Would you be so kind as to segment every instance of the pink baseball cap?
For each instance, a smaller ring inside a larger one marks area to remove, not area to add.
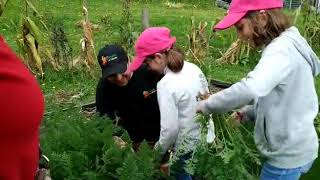
[[[134,71],[140,67],[147,56],[152,55],[166,49],[170,49],[176,41],[176,37],[171,37],[169,28],[163,27],[152,27],[145,30],[144,30],[137,40],[135,44],[135,56],[132,63],[131,64],[128,69],[130,72]]]
[[[278,8],[282,8],[283,6],[283,0],[232,0],[227,14],[214,28],[214,29],[221,30],[226,29],[237,23],[239,21],[250,11],[260,10],[264,10]]]

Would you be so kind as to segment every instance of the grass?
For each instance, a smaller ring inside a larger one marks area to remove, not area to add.
[[[59,122],[74,118],[79,118],[88,119],[79,113],[81,105],[94,101],[96,85],[100,74],[100,69],[96,68],[93,76],[89,75],[83,71],[79,70],[65,70],[57,72],[45,66],[45,79],[38,79],[46,98],[46,114],[43,121],[42,134],[46,131],[48,121],[49,122],[55,121]],[[146,4],[150,12],[150,24],[153,26],[167,26],[172,30],[172,34],[177,37],[178,45],[185,49],[187,48],[187,38],[186,36],[190,26],[190,17],[195,15],[196,21],[207,21],[209,25],[218,18],[223,16],[225,11],[214,7],[212,1],[208,1],[200,3],[198,0],[196,6],[192,5],[186,3],[184,7],[178,9],[166,7],[162,2],[154,0]],[[44,20],[49,24],[56,21],[62,22],[68,39],[73,50],[73,56],[78,55],[80,48],[79,41],[82,35],[82,30],[74,25],[83,18],[81,13],[82,1],[48,0],[37,0],[35,4],[42,15]],[[95,0],[89,1],[89,15],[90,19],[93,23],[101,25],[101,30],[95,33],[94,39],[96,51],[101,47],[109,43],[117,42],[120,37],[119,30],[122,7],[120,0]],[[231,42],[236,39],[234,31],[230,31],[222,32],[220,37],[210,41],[210,57],[206,62],[205,66],[201,67],[209,79],[218,79],[230,82],[236,82],[246,75],[254,66],[256,61],[250,62],[247,66],[219,65],[213,61],[219,57],[218,49],[227,49]],[[21,12],[24,12],[24,4],[22,0],[10,0],[0,20],[0,32],[5,38],[13,49],[18,51],[16,43],[17,30]],[[140,20],[141,8],[144,2],[134,2],[132,7],[133,23],[133,29],[137,32],[141,32],[141,25]],[[319,159],[315,164],[312,170],[304,179],[314,179],[319,178],[320,164]],[[101,23],[101,18],[106,15],[110,16],[111,20],[110,29]],[[320,78],[316,78],[316,82],[317,92],[320,93]],[[316,52],[320,55],[320,49]]]

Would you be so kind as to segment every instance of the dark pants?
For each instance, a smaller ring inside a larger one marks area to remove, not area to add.
[[[171,168],[172,174],[177,180],[192,180],[192,178],[190,174],[185,170],[186,165],[186,161],[190,159],[192,156],[192,152],[191,152],[178,156],[178,160],[173,164]]]

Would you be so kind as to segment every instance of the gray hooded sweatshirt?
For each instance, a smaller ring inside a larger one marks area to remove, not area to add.
[[[264,48],[261,59],[253,71],[249,72],[247,77],[227,89],[212,95],[206,100],[199,102],[197,109],[205,113],[225,112],[251,104],[251,106],[246,106],[245,110],[248,115],[252,114],[255,121],[255,132],[254,136],[256,145],[261,154],[267,158],[267,162],[272,165],[281,168],[294,168],[302,166],[316,159],[318,154],[318,139],[314,124],[314,120],[318,112],[318,100],[314,83],[314,78],[319,72],[320,68],[319,59],[305,40],[300,34],[296,27],[289,28]]]

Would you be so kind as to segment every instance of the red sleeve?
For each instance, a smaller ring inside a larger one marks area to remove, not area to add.
[[[4,40],[0,37],[0,147],[0,178],[16,180],[20,179],[33,180],[37,166],[38,161],[39,129],[44,110],[44,99],[40,88],[34,76],[29,71],[21,61],[9,47]]]

